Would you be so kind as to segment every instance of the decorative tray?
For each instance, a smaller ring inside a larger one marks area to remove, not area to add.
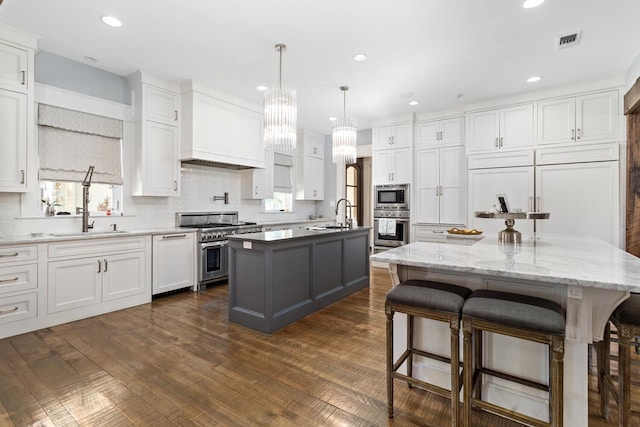
[[[471,230],[467,229],[463,229],[453,228],[446,231],[451,234],[464,235],[481,235],[483,231],[474,229]]]

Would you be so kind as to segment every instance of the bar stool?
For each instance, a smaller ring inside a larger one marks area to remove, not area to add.
[[[630,298],[622,302],[616,309],[607,323],[602,342],[596,343],[598,370],[598,384],[601,400],[601,416],[607,420],[609,413],[609,391],[618,405],[618,426],[630,426],[632,413],[631,408],[631,342],[635,336],[640,335],[640,294],[631,294]],[[610,350],[611,334],[609,321],[616,326],[618,338],[618,385],[616,389],[610,370],[610,362],[611,354]],[[638,415],[638,412],[633,412],[633,415]]]
[[[460,313],[466,297],[471,293],[469,289],[454,285],[436,282],[417,280],[406,280],[387,293],[385,302],[387,349],[387,382],[388,414],[389,418],[393,417],[393,380],[397,379],[431,392],[451,399],[451,407],[452,411],[451,426],[460,426],[460,403],[459,396],[461,387],[459,349],[459,331]],[[449,358],[417,349],[413,345],[413,336],[414,316],[445,322],[449,323],[451,342],[451,357]],[[426,382],[413,377],[413,359],[414,355],[425,357],[450,364],[451,368],[451,386],[450,390]],[[407,314],[407,347],[399,358],[394,363],[393,334],[393,319],[395,311]],[[407,364],[407,375],[397,372],[405,360]]]
[[[480,409],[533,426],[562,426],[563,418],[563,365],[565,320],[564,311],[558,304],[544,299],[516,294],[486,290],[479,290],[472,293],[467,299],[462,310],[464,385],[463,424],[471,427],[471,410],[474,406]],[[549,376],[547,385],[484,367],[482,344],[483,332],[489,332],[549,345]],[[514,382],[549,392],[549,422],[545,422],[527,415],[497,405],[481,399],[482,374]]]

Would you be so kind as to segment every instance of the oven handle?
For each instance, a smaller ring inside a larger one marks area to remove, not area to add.
[[[200,244],[201,249],[204,249],[212,247],[216,247],[216,246],[220,247],[225,246],[228,244],[228,240],[222,240],[224,241],[219,241],[203,243]]]
[[[403,218],[382,217],[374,217],[374,221],[376,220],[385,219],[394,220],[397,222],[409,222],[409,219]]]

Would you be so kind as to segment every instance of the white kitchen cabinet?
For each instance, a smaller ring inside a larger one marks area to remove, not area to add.
[[[195,258],[194,233],[171,233],[173,234],[157,235],[153,236],[153,253],[152,294],[155,295],[164,292],[194,286],[196,265]]]
[[[475,218],[474,211],[489,211],[498,205],[496,194],[506,194],[511,210],[518,209],[528,211],[534,196],[534,166],[525,167],[492,168],[486,169],[473,169],[468,171],[468,179],[469,207],[468,228],[484,231],[485,235],[495,236],[497,232],[505,228],[504,220]],[[527,220],[516,221],[515,229],[527,233],[533,232],[533,221]]]
[[[299,130],[297,136],[296,174],[297,178],[295,181],[296,200],[324,200],[324,136],[305,130]]]
[[[444,224],[461,225],[465,223],[464,199],[464,147],[459,146],[437,149],[416,149],[415,167],[414,198],[413,209],[415,222],[427,224]]]
[[[27,181],[26,177],[27,171],[27,109],[28,95],[7,90],[0,89],[0,157],[4,165],[0,170],[0,192],[27,192]]]
[[[617,247],[620,241],[619,218],[619,161],[600,161],[580,163],[541,165],[536,167],[536,198],[538,211],[550,212],[550,219],[537,221],[536,230],[541,233],[568,234],[597,237]]]
[[[30,87],[28,66],[29,62],[29,50],[10,45],[4,43],[0,43],[0,88],[8,89],[22,92],[26,92]]]
[[[156,196],[163,197],[180,195],[180,175],[179,142],[180,129],[179,112],[180,98],[177,93],[160,87],[154,86],[145,81],[152,79],[138,71],[130,77],[131,86],[134,96],[134,136],[132,166],[132,180],[131,187],[133,196]]]
[[[453,117],[455,118],[444,119],[435,121],[417,122],[415,126],[416,142],[416,146],[440,147],[449,146],[463,145],[464,133],[464,121],[462,117]]]
[[[47,283],[47,314],[54,314],[77,309],[78,316],[72,315],[61,319],[76,318],[83,315],[97,314],[150,301],[151,291],[151,267],[147,241],[148,237],[142,236],[120,238],[110,238],[54,243],[48,244]]]
[[[494,110],[478,111],[469,113],[469,134],[467,152],[490,151],[505,149],[519,149],[532,147],[534,142],[533,121],[534,117],[533,110],[533,104],[525,104]]]
[[[184,112],[183,116],[181,140],[181,161],[200,162],[224,165],[241,168],[253,167],[258,168],[265,168],[262,116],[262,109],[258,106],[251,105],[239,100],[235,100],[189,82],[183,90],[182,101]]]
[[[411,183],[411,148],[403,148],[397,149],[377,150],[373,151],[373,185]]]
[[[274,188],[274,152],[270,150],[263,150],[264,160],[265,167],[249,169],[242,171],[241,184],[241,198],[246,199],[255,199],[260,200],[273,198]]]
[[[372,132],[373,144],[372,150],[410,147],[412,140],[412,124],[408,122],[406,123],[398,124],[396,125],[373,128]]]
[[[37,245],[21,245],[19,246],[7,246],[0,248],[0,326],[36,317],[38,313],[37,306],[38,278]],[[0,332],[0,336],[7,335]],[[10,324],[7,328],[12,328]]]
[[[605,142],[610,141],[615,142],[625,138],[620,135],[620,116],[619,97],[617,89],[573,97],[569,97],[546,100],[538,102],[538,144],[570,144],[590,142]]]

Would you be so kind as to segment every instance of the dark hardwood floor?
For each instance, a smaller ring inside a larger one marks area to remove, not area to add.
[[[400,383],[396,384],[396,416],[390,420],[386,416],[384,298],[391,284],[386,270],[373,269],[371,286],[272,335],[264,335],[228,322],[227,317],[227,286],[212,287],[197,293],[186,291],[156,299],[150,304],[0,340],[0,426],[130,426],[170,426],[174,425],[223,426],[447,426],[449,406],[448,400]],[[615,413],[606,424],[598,415],[595,378],[590,377],[590,426],[615,425]],[[511,426],[515,424],[485,413],[477,415],[477,426]]]

